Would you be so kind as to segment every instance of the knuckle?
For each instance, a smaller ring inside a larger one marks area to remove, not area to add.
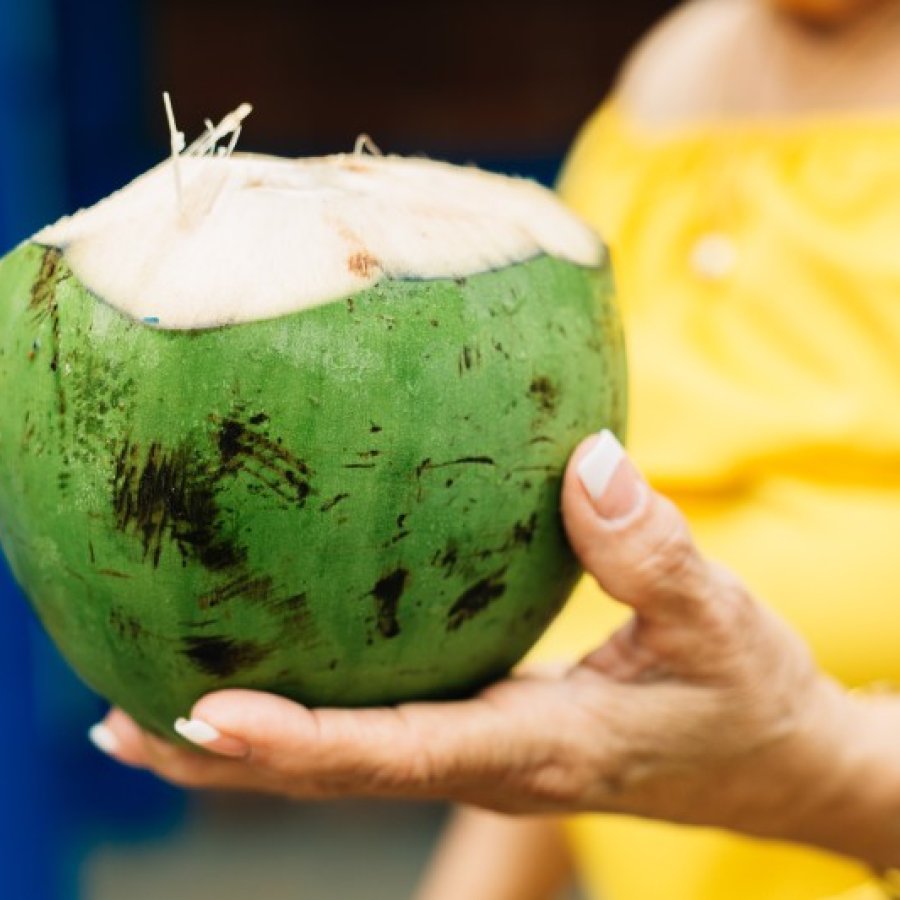
[[[679,520],[675,520],[661,538],[657,538],[649,548],[645,548],[635,568],[645,585],[656,588],[667,588],[689,586],[694,582],[697,559],[697,555],[693,541],[685,525]]]
[[[711,564],[712,576],[709,580],[707,603],[705,605],[704,620],[705,630],[710,637],[724,643],[730,643],[736,640],[745,642],[754,635],[759,626],[760,609],[748,590],[734,574],[718,564]]]
[[[553,810],[580,808],[585,802],[587,796],[597,794],[598,780],[602,781],[602,770],[610,761],[605,754],[596,755],[596,748],[586,751],[573,729],[565,733],[560,733],[540,755],[533,758],[527,767],[515,774],[515,793],[527,795],[535,807]]]
[[[526,778],[526,790],[536,805],[553,809],[568,808],[579,804],[584,795],[584,782],[572,768],[557,762],[551,762],[540,766]]]

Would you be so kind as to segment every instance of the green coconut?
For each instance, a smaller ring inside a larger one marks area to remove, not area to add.
[[[606,255],[597,237],[545,190],[531,183],[430,161],[352,154],[293,161],[247,155],[168,161],[96,206],[43,230],[0,261],[0,541],[16,578],[64,656],[89,685],[154,731],[171,735],[172,722],[208,691],[234,685],[277,692],[308,704],[358,705],[463,695],[508,671],[534,643],[562,605],[579,573],[559,521],[560,484],[567,458],[583,435],[605,426],[621,433],[624,423],[625,361]]]

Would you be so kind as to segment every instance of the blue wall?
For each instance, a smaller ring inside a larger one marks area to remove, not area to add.
[[[0,680],[3,714],[6,724],[0,747],[0,877],[4,897],[40,900],[63,895],[63,871],[59,811],[53,792],[53,766],[46,732],[42,729],[37,687],[35,632],[30,615],[5,566],[0,562]],[[33,0],[25,5],[14,0],[0,0],[0,151],[0,251],[62,212],[64,200],[60,108],[57,84],[54,13],[49,0]]]
[[[89,204],[134,176],[143,166],[138,99],[141,65],[136,3],[114,0],[75,3],[69,0],[0,0],[0,254],[73,207]],[[104,713],[104,705],[75,679],[42,632],[0,556],[0,697],[5,726],[0,741],[0,896],[5,900],[69,900],[78,895],[78,867],[92,846],[102,840],[127,840],[172,827],[182,809],[180,796],[144,774],[127,770],[103,758],[85,739],[85,730]]]

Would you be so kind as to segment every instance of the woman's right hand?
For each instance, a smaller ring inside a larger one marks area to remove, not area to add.
[[[632,608],[633,619],[575,667],[563,675],[525,674],[497,683],[472,700],[361,710],[309,709],[283,698],[249,691],[226,691],[201,698],[179,730],[209,752],[200,754],[172,746],[139,730],[122,712],[114,712],[104,726],[117,757],[183,785],[268,791],[301,798],[358,795],[443,798],[507,812],[603,811],[727,828],[750,834],[815,844],[883,865],[900,865],[900,705],[892,699],[876,706],[851,697],[817,670],[802,639],[748,593],[734,575],[699,555],[680,513],[647,485],[609,432],[582,445],[568,468],[563,489],[563,517],[573,549],[609,595]]]

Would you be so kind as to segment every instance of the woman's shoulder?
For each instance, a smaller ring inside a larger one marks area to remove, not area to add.
[[[754,118],[769,119],[838,112],[897,112],[900,108],[900,55],[895,51],[900,37],[900,3],[883,4],[842,28],[826,32],[808,27],[759,0],[690,0],[661,22],[638,46],[624,67],[615,93],[633,121],[653,127],[668,127],[727,119]]]
[[[765,14],[757,0],[693,0],[677,9],[658,24],[635,49],[624,66],[616,90],[619,99],[641,123],[664,126],[720,116],[731,106],[742,80],[747,77],[746,58],[751,47],[755,47]]]

